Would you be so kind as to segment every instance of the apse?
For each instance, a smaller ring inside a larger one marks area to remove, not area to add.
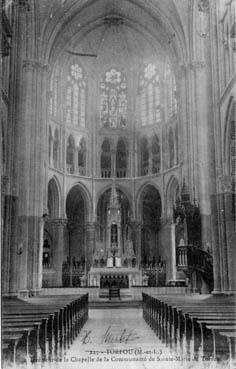
[[[98,241],[105,242],[106,238],[106,230],[107,216],[109,204],[111,196],[111,188],[109,188],[101,195],[98,201],[97,208],[97,220],[99,227]],[[118,188],[117,190],[119,205],[120,203],[121,217],[121,237],[122,247],[124,251],[124,245],[127,238],[127,228],[129,221],[131,217],[130,203],[126,194],[122,190]]]

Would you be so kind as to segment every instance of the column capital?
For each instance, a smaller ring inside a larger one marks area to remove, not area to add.
[[[220,193],[225,193],[232,192],[232,180],[231,176],[224,175],[220,175],[219,177],[218,175],[218,179],[219,189]]]
[[[206,67],[206,62],[202,60],[192,60],[188,62],[183,62],[179,64],[177,69],[177,73],[180,77],[184,72],[191,70],[195,70],[202,69]]]
[[[53,219],[53,225],[54,225],[58,227],[64,227],[66,226],[68,222],[67,219],[63,218],[55,218],[57,219]]]
[[[50,226],[61,228],[59,227],[64,227],[66,226],[68,222],[67,219],[63,218],[53,218],[51,219],[47,219],[45,220],[45,224],[52,225]]]
[[[207,13],[209,11],[210,7],[210,5],[209,0],[198,0],[198,11],[200,12]]]
[[[95,230],[97,228],[98,224],[97,222],[86,222],[84,226],[86,230],[93,230],[94,229]]]
[[[50,72],[50,68],[49,64],[44,64],[38,61],[39,60],[31,59],[27,59],[23,60],[23,68],[27,71],[32,70],[36,70],[48,73]]]
[[[206,62],[201,60],[192,60],[189,64],[190,71],[191,70],[198,70],[202,69],[206,67]]]

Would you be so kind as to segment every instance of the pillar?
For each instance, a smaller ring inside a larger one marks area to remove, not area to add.
[[[170,227],[171,233],[171,280],[176,280],[176,249],[175,238],[175,223],[171,223]]]
[[[148,175],[152,175],[152,162],[153,156],[152,149],[151,138],[149,138],[149,145],[148,149],[149,155],[149,164],[148,162],[149,166],[148,171]]]
[[[136,258],[136,264],[138,268],[140,267],[141,263],[141,222],[139,222],[136,220],[132,220],[129,224],[129,225],[131,229],[131,239],[133,243],[133,246]]]
[[[62,266],[64,259],[64,254],[65,234],[65,229],[67,222],[67,220],[62,218],[57,218],[59,219],[53,219],[53,227],[56,234],[55,233],[56,239],[56,243],[53,247],[53,265],[55,269],[56,273],[56,283],[57,287],[62,286]]]
[[[40,237],[41,239],[42,218],[44,211],[44,204],[45,182],[46,173],[45,162],[47,162],[47,146],[48,142],[46,128],[46,110],[47,102],[46,97],[48,69],[46,65],[42,64],[37,57],[35,48],[37,48],[33,41],[36,32],[34,18],[34,7],[27,7],[27,1],[18,3],[18,17],[16,21],[17,47],[18,63],[17,63],[16,106],[15,116],[17,121],[15,132],[16,136],[15,153],[15,172],[14,174],[16,191],[21,194],[18,203],[18,216],[17,220],[18,224],[16,237],[18,246],[21,250],[18,260],[20,259],[16,264],[12,263],[12,268],[11,275],[16,275],[18,278],[13,277],[10,288],[12,292],[15,290],[26,292],[30,289],[34,294],[41,288],[40,283],[41,263],[40,254],[41,250]],[[15,254],[20,250],[15,250]]]
[[[221,275],[220,254],[220,245],[218,221],[219,217],[218,216],[218,206],[217,204],[218,200],[217,195],[211,195],[211,201],[212,223],[212,241],[213,245],[212,249],[213,259],[213,267],[214,287],[213,294],[220,294],[222,289],[221,279]]]
[[[116,177],[116,152],[113,148],[111,151],[111,176],[112,178]]]
[[[85,242],[85,268],[86,268],[85,272],[89,271],[90,267],[92,266],[92,262],[93,254],[95,250],[95,243],[96,231],[96,227],[95,223],[91,222],[87,222],[85,226],[86,233]]]

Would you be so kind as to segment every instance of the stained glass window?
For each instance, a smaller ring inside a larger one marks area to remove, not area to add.
[[[58,114],[58,103],[59,85],[59,71],[58,66],[56,66],[53,71],[51,76],[50,85],[50,90],[49,109],[50,115],[56,118]]]
[[[101,122],[102,126],[106,127],[117,128],[123,128],[127,126],[127,84],[125,75],[120,71],[116,70],[115,68],[111,68],[110,70],[106,72],[100,84],[100,114]]]
[[[69,70],[67,77],[67,83],[66,106],[66,123],[70,125],[80,126],[81,127],[85,127],[85,123],[86,93],[86,83],[83,71],[79,64],[71,64]]]
[[[160,98],[160,80],[158,71],[156,65],[152,64],[148,64],[144,69],[144,71],[141,76],[139,82],[139,104],[141,124],[143,126],[159,123],[161,119]]]
[[[176,81],[175,76],[172,70],[171,69],[169,64],[167,64],[165,79],[166,79],[166,96],[167,110],[167,114],[168,118],[170,118],[174,116],[177,112],[177,108],[176,89]]]

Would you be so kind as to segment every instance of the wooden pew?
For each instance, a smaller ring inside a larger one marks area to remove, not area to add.
[[[194,299],[165,296],[151,296],[143,294],[143,317],[165,343],[176,349],[182,354],[186,354],[190,356],[195,355],[196,357],[205,356],[214,358],[217,351],[215,347],[214,336],[217,326],[216,324],[206,324],[210,317],[210,322],[213,321],[226,329],[229,322],[233,323],[235,320],[235,306],[232,298],[230,304],[228,300],[216,299],[198,300]],[[227,350],[227,345],[225,349]]]
[[[75,296],[63,296],[32,299],[28,302],[17,299],[4,299],[3,304],[3,318],[4,336],[6,340],[4,341],[4,352],[9,351],[9,346],[14,346],[14,350],[12,361],[16,359],[17,355],[17,346],[24,337],[25,331],[35,332],[36,341],[35,346],[36,354],[31,356],[31,362],[35,356],[36,362],[41,355],[43,360],[50,358],[57,357],[63,354],[65,350],[69,347],[88,317],[88,294],[75,298]],[[14,335],[14,331],[18,333]]]

